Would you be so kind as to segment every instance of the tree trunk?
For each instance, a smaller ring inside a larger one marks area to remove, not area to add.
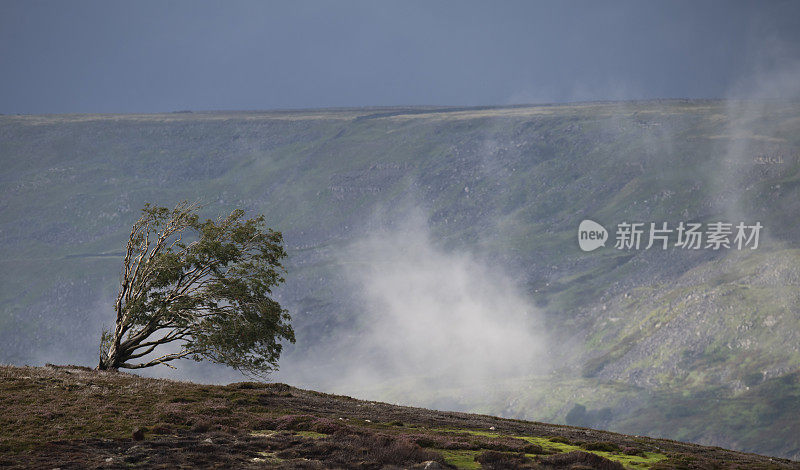
[[[118,346],[114,341],[106,354],[101,355],[99,363],[97,367],[98,370],[118,370],[120,364],[121,364],[125,361],[121,358],[120,358]]]

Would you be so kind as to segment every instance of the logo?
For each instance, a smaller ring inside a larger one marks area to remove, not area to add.
[[[680,222],[676,225],[668,223],[621,222],[617,224],[615,237],[616,241],[614,248],[621,250],[659,249],[666,250],[671,247],[676,248],[697,250],[705,248],[713,250],[730,249],[742,250],[748,247],[754,251],[759,245],[759,236],[763,226],[759,221],[749,225],[743,222],[737,224],[724,222],[701,223],[697,222]],[[609,235],[604,227],[596,222],[586,219],[581,222],[578,229],[578,240],[581,251],[589,252],[605,246]]]
[[[608,232],[603,226],[596,222],[587,219],[581,222],[578,229],[578,242],[581,249],[582,250],[587,252],[592,251],[602,246],[604,247],[608,237]]]

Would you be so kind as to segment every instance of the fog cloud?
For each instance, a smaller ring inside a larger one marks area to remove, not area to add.
[[[361,307],[359,333],[340,348],[333,377],[315,377],[319,381],[328,381],[333,390],[358,396],[394,380],[411,381],[414,390],[430,394],[443,387],[488,384],[496,380],[529,374],[544,367],[545,336],[539,328],[537,312],[519,288],[515,279],[475,253],[444,249],[434,240],[420,212],[413,212],[392,228],[379,229],[352,243],[339,258],[345,277]]]

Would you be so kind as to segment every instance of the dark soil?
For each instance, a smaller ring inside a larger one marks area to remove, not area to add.
[[[243,383],[215,386],[145,378],[118,372],[99,372],[85,368],[53,366],[38,368],[1,366],[0,371],[0,467],[21,468],[357,468],[361,469],[408,468],[577,468],[619,469],[624,458],[636,455],[661,457],[628,468],[799,468],[798,462],[683,443],[565,426],[390,405],[298,389],[282,384]],[[578,450],[555,450],[552,446],[574,446]],[[468,456],[459,463],[453,456]]]

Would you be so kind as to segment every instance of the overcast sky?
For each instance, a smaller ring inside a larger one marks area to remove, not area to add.
[[[563,1],[283,1],[74,1],[0,0],[0,113],[149,112],[182,110],[261,109],[380,105],[474,105],[655,98],[720,98],[757,71],[800,60],[800,2],[668,1],[581,2]]]

